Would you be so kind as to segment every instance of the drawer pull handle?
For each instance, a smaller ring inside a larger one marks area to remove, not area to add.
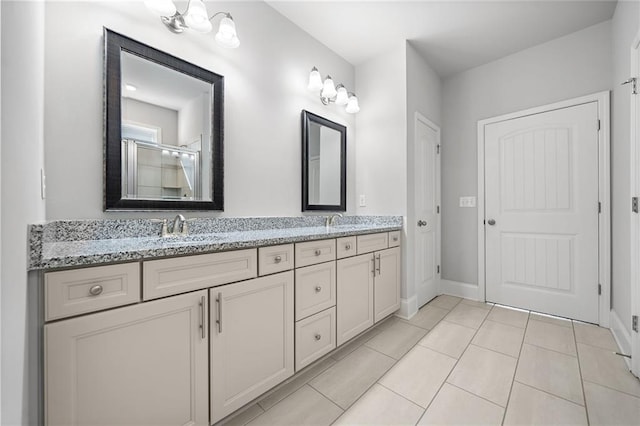
[[[317,341],[321,340],[322,336],[319,334],[315,334],[315,336],[314,336],[316,341]]]
[[[345,246],[345,250],[347,250],[347,251],[351,249],[351,245],[350,244],[346,244]]]
[[[316,249],[314,253],[315,253],[315,256],[320,256],[322,252],[321,251],[320,249]]]
[[[316,286],[315,288],[315,292],[318,293],[322,290],[321,286]]]
[[[100,295],[103,291],[103,287],[100,285],[93,285],[89,290],[90,295],[95,296],[96,296]]]
[[[280,255],[276,255],[278,256],[275,256],[274,261],[276,263],[280,263],[282,261],[282,257]]]
[[[394,236],[393,239],[394,242],[398,241],[398,237],[396,236]]]

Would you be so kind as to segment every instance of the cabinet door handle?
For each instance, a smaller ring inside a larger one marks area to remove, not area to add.
[[[96,296],[100,295],[103,291],[103,287],[100,285],[93,285],[89,290],[90,295],[95,296]]]
[[[375,276],[375,255],[372,259],[372,268],[371,272],[374,278]]]
[[[379,254],[375,257],[377,260],[377,266],[376,271],[379,276],[381,272],[381,263],[380,254]],[[375,262],[374,263],[375,265]]]
[[[351,245],[350,244],[346,244],[345,246],[345,250],[347,250],[347,251],[351,249]]]
[[[199,304],[200,308],[200,323],[199,327],[201,331],[201,338],[204,339],[206,338],[206,333],[205,324],[206,320],[205,313],[205,309],[206,297],[201,295],[201,299]]]
[[[318,293],[322,290],[322,287],[320,286],[316,286],[315,288],[315,292]]]
[[[220,292],[219,291],[216,300],[216,302],[218,305],[216,322],[218,326],[218,333],[222,333],[222,293]]]
[[[282,257],[280,255],[276,255],[278,256],[275,256],[274,261],[276,264],[281,262],[282,261]]]
[[[321,255],[321,251],[320,249],[316,249],[314,253],[316,255],[314,256],[319,256]]]
[[[315,334],[315,336],[314,336],[316,341],[317,341],[321,340],[322,336],[319,334]]]
[[[398,241],[398,237],[396,236],[394,236],[393,239],[394,242],[397,242]]]

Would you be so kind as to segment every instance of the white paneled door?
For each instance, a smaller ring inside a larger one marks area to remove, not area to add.
[[[414,270],[415,274],[417,303],[419,308],[437,295],[439,272],[438,268],[439,250],[439,218],[438,214],[440,165],[439,156],[440,130],[437,126],[418,114],[416,118],[415,137],[414,182],[415,222]]]
[[[486,297],[488,301],[595,323],[599,320],[598,276],[599,254],[598,244],[599,186],[598,107],[596,102],[588,103],[485,125],[485,221]]]

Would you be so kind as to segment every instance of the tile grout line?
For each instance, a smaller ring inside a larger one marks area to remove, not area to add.
[[[527,329],[529,324],[529,320],[531,316],[531,311],[528,311],[527,319],[522,341],[520,345],[520,349],[518,353],[518,357],[516,359],[516,363],[512,378],[510,387],[501,423],[503,426],[506,419],[506,416],[511,398],[514,384],[516,381],[516,377],[521,356],[523,347],[524,347]]]
[[[576,340],[575,326],[572,320],[572,333],[574,340],[574,344],[576,348],[576,355],[579,372],[580,378],[580,382],[581,388],[583,395],[584,406],[586,419],[587,421],[587,425],[590,425],[589,412],[586,399],[586,393],[584,387],[584,380],[582,374],[582,369],[578,352],[577,339]]]
[[[417,345],[420,340],[430,333],[432,329],[426,329],[427,332],[425,334],[421,339],[409,348],[406,353],[402,355],[398,360],[392,357],[366,345],[367,342],[363,342],[360,346],[350,353],[352,353],[360,347],[365,346],[369,349],[379,354],[386,356],[394,361],[392,365],[372,384],[368,387],[365,390],[361,395],[346,408],[344,409],[342,414],[332,422],[329,424],[332,425],[354,405],[361,400],[363,396],[367,393],[377,384],[391,391],[390,389],[380,383],[379,384],[380,379],[386,375],[399,361]],[[340,408],[342,409],[342,407],[314,387],[310,383],[306,383],[311,387]],[[421,408],[421,406],[403,396],[396,393],[392,391],[394,393],[400,396],[407,401]],[[411,324],[403,319],[398,317],[399,320],[409,325],[425,330],[424,328]],[[442,320],[441,318],[434,326],[438,324]],[[384,332],[385,330],[381,331]]]
[[[640,400],[640,396],[623,391],[619,390],[620,389],[613,388],[607,385],[595,382],[596,381],[582,379],[583,384],[585,382],[605,388],[609,390],[617,392]]]
[[[585,406],[580,404],[565,397],[554,394],[546,390],[542,389],[539,388],[531,384],[526,383],[518,380],[513,380],[516,382],[522,385],[529,387],[538,391],[559,399],[561,399],[567,402],[569,402],[577,406],[584,408],[586,408]]]
[[[450,376],[457,366],[460,360],[464,355],[472,343],[471,343],[493,309],[494,305],[488,310],[487,314],[482,321],[479,326],[475,331],[474,335],[470,338],[469,342],[458,358],[456,360],[450,371],[443,381],[434,395],[429,402],[423,414],[418,421],[418,422],[423,418],[427,411],[430,407],[439,394],[445,384],[451,384],[447,381]],[[477,395],[472,392],[466,391],[469,393],[480,398],[485,399]],[[457,306],[462,302],[462,298],[459,303],[455,305]],[[443,318],[436,326],[445,319]]]

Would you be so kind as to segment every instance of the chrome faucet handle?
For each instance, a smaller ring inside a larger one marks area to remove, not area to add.
[[[151,222],[158,223],[162,223],[161,233],[161,237],[164,238],[169,236],[170,235],[168,231],[168,221],[165,217],[165,219],[150,219]]]
[[[189,218],[191,219],[187,219],[183,220],[182,224],[181,235],[184,236],[189,235],[189,230],[188,223],[191,222],[195,221],[198,219],[196,218]]]

